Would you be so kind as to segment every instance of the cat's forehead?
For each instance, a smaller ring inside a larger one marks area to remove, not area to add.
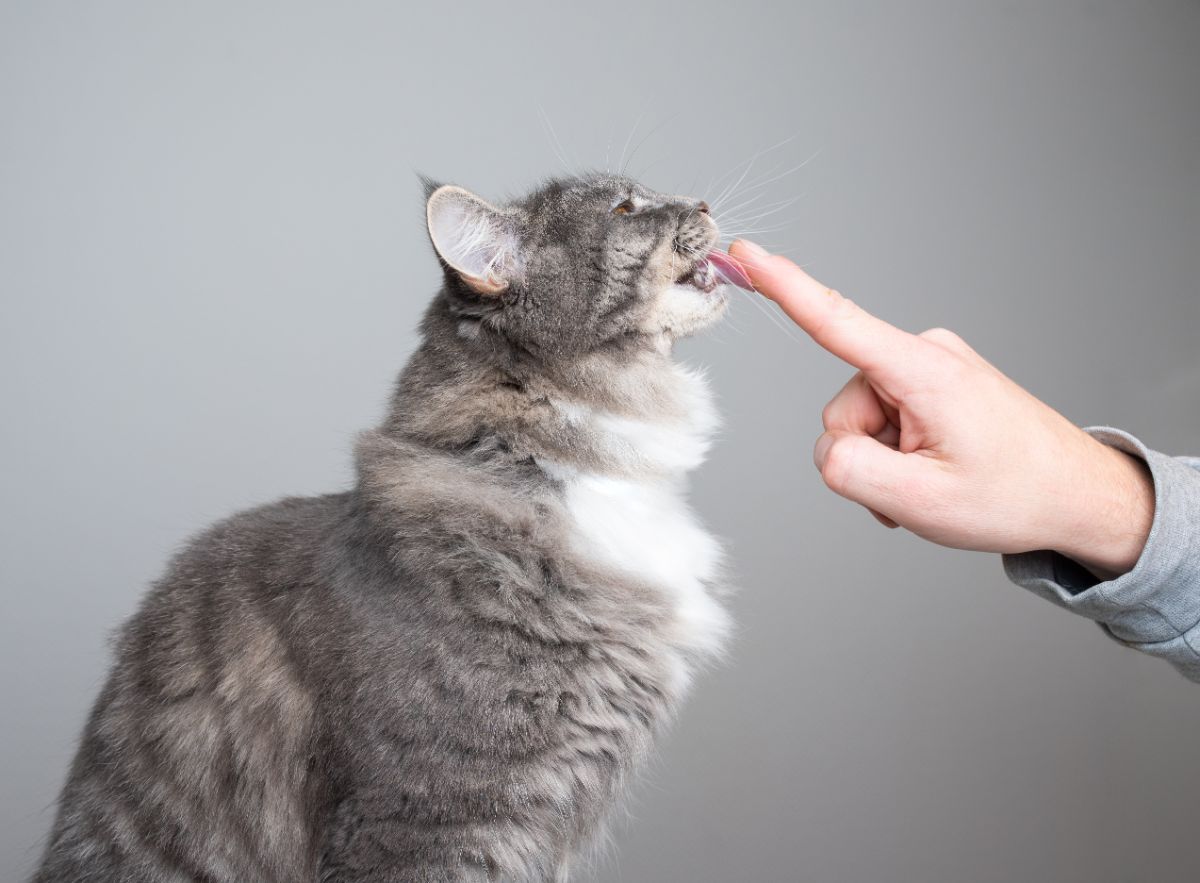
[[[550,207],[570,208],[574,206],[582,206],[597,202],[608,203],[629,199],[658,203],[669,201],[671,197],[653,190],[633,179],[625,176],[606,174],[593,174],[552,180],[537,191],[526,202],[531,208]]]

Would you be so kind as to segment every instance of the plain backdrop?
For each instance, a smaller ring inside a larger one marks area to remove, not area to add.
[[[37,859],[79,731],[107,667],[107,639],[185,536],[230,511],[281,496],[347,487],[353,434],[377,421],[439,274],[423,233],[418,171],[502,198],[557,172],[624,163],[651,187],[708,198],[731,234],[749,230],[876,313],[912,331],[946,325],[1074,421],[1124,426],[1161,451],[1200,454],[1200,5],[1194,2],[812,3],[197,3],[0,2],[0,463],[0,630],[0,880],[19,880]],[[604,862],[576,876],[581,881],[913,881],[1175,881],[1195,878],[1200,761],[1200,687],[1005,581],[997,557],[948,551],[878,527],[868,514],[826,491],[810,462],[821,407],[851,372],[746,295],[723,326],[681,347],[687,361],[708,367],[727,422],[717,449],[693,482],[696,507],[730,546],[741,594],[732,602],[740,630],[729,663],[703,680],[635,795]]]

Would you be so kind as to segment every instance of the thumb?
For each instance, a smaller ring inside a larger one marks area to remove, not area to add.
[[[867,435],[838,430],[824,433],[817,441],[814,451],[814,461],[826,485],[836,493],[902,524],[907,520],[905,515],[921,504],[920,500],[928,496],[922,490],[930,485],[932,464],[922,455],[902,453]]]

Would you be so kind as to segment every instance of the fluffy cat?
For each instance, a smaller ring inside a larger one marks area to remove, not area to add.
[[[446,280],[423,318],[423,342],[402,373],[385,422],[358,440],[356,486],[349,492],[282,501],[235,515],[199,535],[177,556],[120,634],[114,667],[87,723],[37,881],[263,883],[307,881],[561,881],[597,836],[627,777],[676,709],[696,668],[719,652],[729,621],[715,596],[720,554],[683,499],[683,478],[702,461],[715,418],[705,383],[671,359],[672,342],[717,320],[727,299],[709,258],[718,233],[703,201],[655,193],[626,178],[595,175],[548,182],[526,198],[497,207],[456,186],[427,186],[427,222]]]

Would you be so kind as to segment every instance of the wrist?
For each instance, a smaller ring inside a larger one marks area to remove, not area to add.
[[[1102,580],[1113,579],[1133,569],[1141,555],[1153,521],[1155,503],[1153,482],[1146,464],[1140,459],[1087,437],[1088,454],[1081,459],[1081,471],[1070,470],[1074,479],[1063,491],[1067,515],[1059,541],[1052,546],[1054,550],[1078,562]]]

